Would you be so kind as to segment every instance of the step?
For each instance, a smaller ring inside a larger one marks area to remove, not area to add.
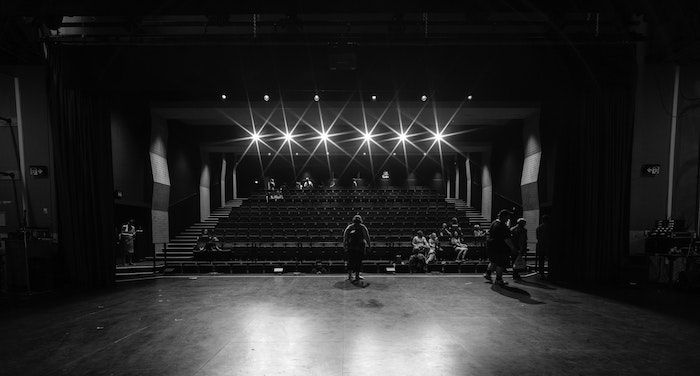
[[[139,277],[157,274],[152,271],[148,271],[146,272],[140,272],[120,273],[115,273],[115,277],[119,278],[122,277]]]

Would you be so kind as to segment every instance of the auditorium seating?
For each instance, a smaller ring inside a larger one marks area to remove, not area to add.
[[[463,229],[471,228],[467,216],[456,209],[454,203],[447,203],[443,195],[429,189],[417,187],[412,188],[352,189],[322,189],[286,191],[281,200],[270,200],[270,192],[262,191],[255,192],[239,207],[233,209],[227,218],[220,218],[214,232],[224,244],[225,252],[200,254],[197,259],[250,261],[292,261],[343,260],[342,233],[355,214],[361,215],[370,231],[372,246],[367,260],[395,260],[398,256],[404,260],[409,257],[411,250],[411,240],[416,230],[422,230],[427,234],[437,230],[441,223],[457,217]],[[467,243],[471,242],[474,258],[478,258],[481,246],[467,235]],[[448,240],[441,242],[447,253],[446,259],[453,259]]]

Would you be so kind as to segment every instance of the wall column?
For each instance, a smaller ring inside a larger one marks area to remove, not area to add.
[[[227,163],[225,154],[222,154],[221,159],[222,159],[221,163],[220,186],[220,194],[221,200],[220,200],[222,208],[226,203],[226,167]]]
[[[168,216],[170,187],[169,170],[167,160],[168,129],[166,120],[152,114],[151,119],[151,142],[149,150],[153,182],[152,205],[151,215],[152,229],[152,240],[156,249],[161,249],[165,243],[169,242],[169,220]]]
[[[456,157],[455,164],[455,188],[454,197],[455,199],[459,199],[460,185],[460,167],[457,161],[458,161],[458,157]]]
[[[451,198],[451,182],[449,178],[446,181],[446,198]]]
[[[540,119],[539,112],[525,119],[523,123],[524,158],[521,179],[521,194],[523,210],[523,218],[527,221],[528,237],[528,248],[534,249],[536,242],[536,228],[539,224],[540,210],[538,186],[539,170],[542,152],[539,133],[539,127]]]
[[[233,199],[237,199],[237,163],[234,163],[234,165],[232,171],[232,197]],[[238,162],[236,161],[234,160],[234,162]]]
[[[465,201],[466,199],[466,204],[471,207],[472,205],[472,182],[470,166],[470,154],[467,154],[465,165],[466,185],[465,190],[466,196]]]
[[[493,192],[490,168],[490,162],[491,152],[484,152],[482,160],[482,191],[481,210],[482,216],[489,221],[493,220],[492,219],[492,196]]]
[[[199,190],[200,208],[200,221],[204,221],[206,219],[210,216],[211,208],[210,196],[211,178],[209,162],[209,154],[203,152],[201,156],[202,162],[202,166],[200,176]]]

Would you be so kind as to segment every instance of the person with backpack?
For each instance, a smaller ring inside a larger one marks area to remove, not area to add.
[[[348,279],[355,283],[359,282],[363,258],[370,246],[370,239],[367,227],[363,223],[363,218],[359,215],[355,215],[353,218],[352,223],[346,227],[343,237],[343,242],[347,263]],[[355,273],[355,277],[353,281],[352,275],[353,271]]]

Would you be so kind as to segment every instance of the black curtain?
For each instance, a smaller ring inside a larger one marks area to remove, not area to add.
[[[629,247],[629,197],[634,117],[634,55],[630,52],[629,59],[616,57],[617,66],[608,64],[604,56],[585,61],[587,65],[579,71],[584,79],[575,80],[570,96],[557,104],[562,115],[556,130],[558,149],[555,167],[552,218],[556,248],[551,257],[550,264],[551,275],[555,280],[564,281],[577,285],[605,284],[617,282],[622,260]]]
[[[111,285],[114,280],[114,235],[112,187],[113,183],[111,156],[110,116],[106,102],[97,94],[70,87],[67,69],[69,61],[59,46],[50,50],[49,62],[50,74],[49,93],[58,214],[59,247],[64,264],[68,284],[83,288],[93,288]]]

